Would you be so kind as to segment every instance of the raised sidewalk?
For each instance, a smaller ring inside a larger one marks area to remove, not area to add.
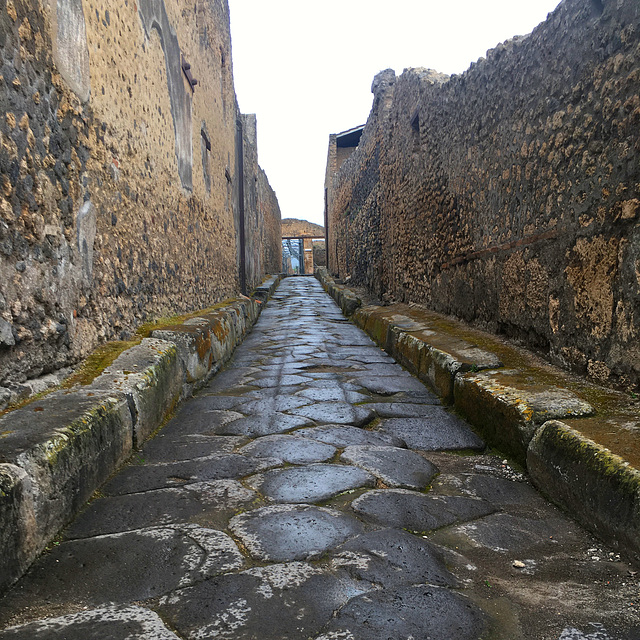
[[[261,307],[278,285],[282,276],[275,276],[268,279],[254,291],[251,298],[243,297],[211,312],[189,319],[183,323],[153,331],[150,337],[124,352],[89,385],[54,392],[0,417],[0,593],[14,583],[97,489],[171,413],[178,402],[206,383],[226,362],[260,315]]]
[[[640,406],[637,399],[587,383],[541,361],[531,354],[505,344],[495,337],[433,312],[407,304],[364,305],[356,292],[336,282],[325,268],[315,273],[325,289],[352,320],[399,362],[430,387],[472,425],[491,446],[514,459],[525,468],[540,491],[595,534],[627,552],[637,561],[640,557]]]

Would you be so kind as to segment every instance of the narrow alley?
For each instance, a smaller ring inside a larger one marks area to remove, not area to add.
[[[126,639],[332,640],[425,639],[637,640],[640,636],[638,585],[628,564],[543,499],[517,469],[489,450],[471,429],[443,406],[433,394],[345,318],[314,277],[286,277],[227,367],[199,394],[182,405],[175,416],[115,475],[21,580],[0,601],[0,639]]]

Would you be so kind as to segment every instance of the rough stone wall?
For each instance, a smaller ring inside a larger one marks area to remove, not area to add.
[[[239,292],[238,257],[239,216],[236,125],[239,118],[233,85],[227,0],[198,0],[188,6],[177,0],[126,0],[116,3],[105,0],[8,0],[0,5],[0,100],[5,114],[0,127],[0,384],[34,377],[79,360],[101,341],[127,336],[146,318],[205,307]],[[191,73],[198,81],[193,93],[181,66],[181,54],[191,65]],[[246,234],[255,249],[256,224]]]
[[[387,70],[374,80],[374,106],[358,148],[334,176],[328,169],[329,269],[388,298],[416,302],[505,334],[547,354],[551,359],[600,381],[637,389],[640,376],[640,127],[640,5],[636,0],[566,0],[531,35],[501,44],[462,75],[446,79],[425,69],[406,70],[399,78]],[[328,165],[335,164],[335,151],[330,148]]]
[[[262,222],[261,227],[263,234],[262,246],[263,250],[262,258],[263,272],[273,274],[282,272],[281,214],[276,194],[270,185],[265,172],[258,167],[258,200]]]

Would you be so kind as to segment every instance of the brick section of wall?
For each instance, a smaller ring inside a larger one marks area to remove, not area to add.
[[[199,1],[186,7],[182,1],[168,0],[111,3],[107,0],[7,0],[0,9],[0,101],[4,115],[0,123],[0,384],[31,378],[80,360],[100,342],[129,335],[146,318],[206,307],[238,293],[239,196],[236,125],[239,118],[232,77],[228,1],[222,0]],[[280,240],[269,250],[259,245],[263,241],[275,242],[273,230],[267,235],[260,226],[257,198],[250,201],[246,239],[255,255],[278,251]],[[191,64],[191,74],[199,81],[193,92],[182,69],[181,55]],[[261,259],[252,264],[251,283],[261,281],[266,264]],[[277,207],[269,196],[270,226],[276,225]],[[257,160],[251,151],[252,177],[258,178]]]
[[[326,185],[329,214],[329,265],[332,272],[367,286],[381,297],[420,303],[522,341],[559,363],[599,381],[636,389],[640,378],[640,140],[637,133],[640,122],[640,5],[634,0],[601,3],[566,0],[531,35],[501,44],[462,75],[448,79],[425,69],[410,69],[397,78],[391,70],[378,75],[373,83],[374,105],[358,148],[335,175],[328,168]],[[335,165],[335,150],[330,147],[328,165]]]

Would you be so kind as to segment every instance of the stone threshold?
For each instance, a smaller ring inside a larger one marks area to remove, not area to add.
[[[630,396],[592,384],[545,363],[530,353],[500,341],[496,336],[471,328],[463,323],[416,306],[398,303],[385,306],[363,304],[356,292],[336,282],[325,268],[319,268],[315,275],[348,317],[371,336],[375,342],[432,389],[470,423],[489,444],[524,467],[540,491],[592,532],[630,554],[636,562],[640,557],[640,404]]]
[[[249,297],[242,297],[212,312],[191,318],[183,323],[154,331],[139,344],[125,351],[90,384],[53,392],[0,417],[0,593],[17,581],[33,561],[71,520],[91,496],[172,413],[177,404],[201,387],[226,363],[258,318],[262,307],[278,286],[282,276],[278,275],[266,279]]]

